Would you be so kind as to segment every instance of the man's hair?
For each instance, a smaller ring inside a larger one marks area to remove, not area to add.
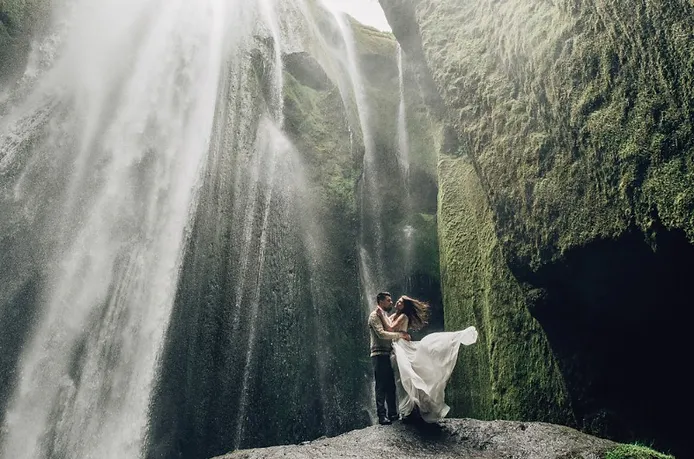
[[[386,299],[386,297],[388,297],[392,295],[388,292],[381,292],[377,294],[376,299],[377,303],[380,304],[380,302]]]

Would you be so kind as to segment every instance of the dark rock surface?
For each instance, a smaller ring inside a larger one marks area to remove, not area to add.
[[[374,426],[350,432],[334,438],[325,438],[301,444],[238,451],[218,458],[225,459],[285,458],[289,459],[348,458],[376,459],[403,458],[473,458],[486,459],[531,458],[536,459],[549,458],[600,458],[618,445],[613,442],[584,434],[567,427],[543,423],[526,423],[506,421],[481,421],[470,419],[448,419],[439,424],[427,425],[406,425],[400,422],[390,426]]]
[[[430,104],[446,126],[438,165],[438,218],[442,294],[448,330],[476,325],[482,342],[462,354],[447,390],[453,416],[467,415],[482,419],[538,420],[574,426],[584,431],[626,443],[639,442],[691,458],[690,429],[678,419],[694,409],[686,394],[692,382],[681,362],[689,357],[688,324],[692,322],[690,280],[694,244],[694,148],[692,130],[694,115],[694,53],[692,1],[671,0],[638,2],[617,0],[491,2],[444,0],[379,0],[394,33],[409,59],[440,96],[441,103]]]

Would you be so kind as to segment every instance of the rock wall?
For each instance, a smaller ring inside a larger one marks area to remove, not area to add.
[[[23,70],[29,50],[30,37],[42,27],[49,19],[50,2],[46,0],[1,0],[0,5],[0,84],[4,84]]]
[[[683,1],[622,2],[607,0],[546,2],[530,0],[502,2],[380,0],[396,36],[408,53],[420,61],[443,102],[437,109],[450,132],[441,157],[439,211],[446,327],[466,326],[471,317],[484,329],[485,356],[477,358],[485,368],[455,375],[453,392],[463,394],[465,415],[525,419],[556,419],[557,413],[586,430],[622,440],[654,441],[660,448],[686,451],[685,433],[675,420],[679,398],[688,380],[677,367],[686,346],[684,326],[691,318],[686,277],[694,239],[694,153],[692,141],[694,57],[692,2]],[[542,393],[541,404],[508,391],[527,392],[530,386]],[[485,301],[496,314],[487,324],[478,312]],[[503,361],[519,361],[516,372],[497,372]],[[482,243],[465,240],[473,227]],[[482,227],[473,224],[486,207]]]
[[[238,448],[291,443],[369,426],[374,408],[364,299],[360,282],[358,245],[363,201],[360,190],[363,173],[365,148],[351,86],[341,81],[347,73],[343,40],[329,14],[316,8],[316,30],[300,46],[285,50],[282,57],[283,139],[286,148],[273,174],[261,185],[254,218],[236,204],[254,188],[244,187],[247,164],[267,132],[257,131],[273,102],[273,40],[259,36],[252,57],[242,68],[230,69],[226,92],[220,95],[219,136],[211,151],[208,170],[183,271],[163,359],[163,367],[151,413],[152,424],[148,457],[208,457]],[[393,268],[383,289],[420,294],[437,302],[441,323],[436,208],[435,142],[428,141],[437,131],[415,86],[410,86],[408,113],[413,131],[419,134],[413,139],[412,182],[421,192],[407,214],[403,197],[405,184],[398,180],[396,121],[399,101],[396,42],[392,36],[350,21],[372,119],[379,168],[390,172],[384,179],[386,241]],[[418,269],[409,273],[400,266],[401,227],[410,222],[415,228],[414,258]],[[263,241],[260,234],[267,234],[266,243],[254,242],[246,252],[243,246],[244,239]],[[261,178],[272,166],[262,162],[259,166]],[[268,206],[267,228],[263,228],[262,209]],[[252,303],[253,294],[260,294],[257,306]]]
[[[348,73],[344,42],[331,15],[306,1],[317,22],[296,26],[288,16],[281,16],[282,86],[278,92],[275,44],[271,31],[261,30],[247,48],[232,50],[219,94],[210,149],[186,247],[171,318],[157,366],[159,373],[149,409],[150,423],[145,457],[209,457],[235,448],[290,443],[370,425],[374,407],[363,289],[359,277],[359,240],[364,198],[361,194],[365,148],[352,89],[342,81]],[[430,117],[407,61],[404,74],[411,155],[407,181],[399,176],[397,119],[400,99],[397,44],[392,34],[380,32],[350,20],[371,117],[379,169],[385,171],[382,190],[385,245],[390,264],[384,289],[430,299],[436,311],[434,327],[442,328],[437,236],[435,139],[438,126]],[[35,318],[40,315],[44,248],[32,230],[37,220],[13,198],[13,188],[33,154],[40,153],[40,173],[26,180],[28,189],[35,177],[62,184],[72,164],[55,155],[50,142],[37,153],[34,141],[48,135],[52,113],[69,113],[72,108],[56,102],[29,122],[12,168],[0,171],[1,210],[11,217],[0,221],[0,273],[0,324],[5,331],[0,338],[0,422],[13,391],[24,345],[32,335]],[[47,2],[0,0],[0,113],[12,110],[34,87],[15,83],[27,67],[30,43],[53,29],[39,30],[39,18],[48,19]],[[52,188],[46,187],[36,201],[50,210]],[[402,253],[405,228],[412,232],[412,254]],[[295,43],[287,36],[304,34],[310,25],[316,28]],[[278,2],[295,14],[298,2]],[[410,256],[409,268],[402,260]],[[152,165],[144,160],[142,170]]]
[[[440,193],[439,198],[442,284],[444,288],[445,321],[447,329],[459,329],[474,324],[480,333],[479,345],[471,346],[461,352],[453,382],[446,392],[456,416],[469,416],[485,419],[536,419],[562,424],[572,424],[570,400],[555,358],[541,326],[531,315],[527,308],[526,292],[509,269],[504,258],[501,244],[495,231],[493,214],[473,165],[468,157],[458,157],[442,154],[439,164]]]

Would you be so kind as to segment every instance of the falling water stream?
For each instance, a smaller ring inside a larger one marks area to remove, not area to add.
[[[357,252],[363,298],[372,298],[384,280],[384,255],[370,107],[353,31],[345,16],[331,12],[343,46],[332,46],[316,25],[304,0],[73,0],[57,11],[55,29],[32,56],[44,56],[40,66],[31,59],[21,87],[14,94],[3,88],[0,127],[0,213],[11,216],[0,222],[1,263],[12,268],[0,270],[0,323],[18,351],[0,361],[9,385],[0,391],[0,457],[18,459],[97,458],[134,458],[154,455],[153,451],[195,451],[190,457],[208,453],[204,431],[188,447],[166,437],[204,429],[224,431],[231,440],[217,447],[253,445],[264,414],[257,411],[258,377],[275,364],[280,379],[294,374],[280,355],[265,364],[259,355],[270,349],[301,353],[286,341],[302,332],[319,348],[305,370],[316,374],[296,383],[296,391],[316,390],[317,408],[312,408],[324,432],[335,433],[342,401],[336,385],[331,345],[329,309],[336,300],[324,296],[332,260],[324,229],[315,221],[316,197],[309,195],[301,156],[285,133],[284,56],[297,39],[287,37],[303,27],[324,50],[322,65],[332,67],[343,101],[355,104],[358,126],[346,125],[351,143],[355,129],[360,130],[364,148],[361,212],[362,237]],[[400,149],[406,165],[407,140],[401,66]],[[220,399],[234,400],[233,414],[211,403],[208,390],[218,390]],[[182,423],[174,429],[151,420],[158,413],[170,413]],[[281,322],[309,316],[311,325],[299,333]],[[291,23],[289,17],[308,21],[308,26]],[[193,368],[204,370],[191,381]],[[296,312],[304,302],[309,312]],[[169,401],[184,397],[184,405]],[[182,361],[189,370],[178,371]]]
[[[356,108],[364,146],[363,169],[363,177],[360,190],[361,234],[359,251],[360,263],[360,275],[365,306],[368,312],[379,287],[385,285],[385,277],[386,263],[384,249],[384,232],[380,222],[381,216],[381,208],[380,195],[378,191],[379,179],[376,166],[376,145],[372,131],[371,107],[369,103],[356,45],[356,41],[347,16],[333,9],[332,13],[339,28],[346,52],[346,65]]]
[[[52,69],[43,76],[36,93],[10,112],[2,128],[3,206],[21,210],[46,258],[44,266],[34,269],[41,285],[39,313],[21,354],[13,396],[7,405],[2,432],[2,458],[74,457],[138,457],[142,449],[148,418],[148,405],[158,358],[173,302],[187,233],[210,140],[225,52],[243,40],[243,27],[229,28],[232,17],[242,21],[248,7],[246,1],[120,1],[75,2],[71,24]]]
[[[412,204],[409,173],[410,171],[410,143],[407,122],[407,108],[404,65],[404,57],[402,48],[398,44],[397,49],[398,74],[399,86],[399,100],[397,126],[397,134],[398,156],[401,180],[404,186],[405,197],[404,195],[405,216],[412,214]],[[406,224],[403,229],[403,257],[404,271],[409,274],[413,269],[414,246],[414,229],[411,225]],[[412,285],[406,285],[408,292]]]

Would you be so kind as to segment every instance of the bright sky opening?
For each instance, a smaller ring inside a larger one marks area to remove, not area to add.
[[[378,0],[323,0],[328,4],[349,14],[363,24],[372,26],[380,30],[387,31],[392,31],[388,23]]]

